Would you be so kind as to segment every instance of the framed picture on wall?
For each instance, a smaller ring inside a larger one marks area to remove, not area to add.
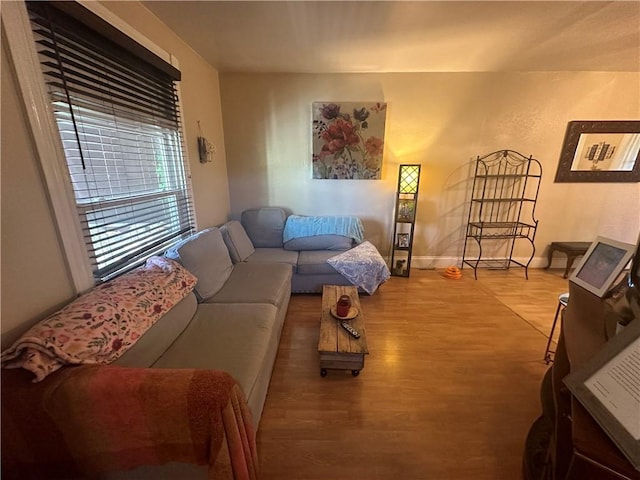
[[[555,182],[640,182],[640,121],[634,120],[628,121],[572,121],[568,123],[562,148],[561,156],[555,178]]]
[[[581,286],[599,297],[603,297],[615,281],[621,272],[629,262],[633,255],[635,250],[635,246],[603,237],[597,237],[585,254],[569,279],[572,282]]]
[[[380,180],[384,153],[384,141],[387,105],[385,102],[312,102],[312,150],[312,164],[313,168],[312,179]]]

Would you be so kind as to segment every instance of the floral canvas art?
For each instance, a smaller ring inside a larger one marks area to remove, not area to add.
[[[380,179],[383,154],[386,111],[386,103],[343,102],[339,103],[325,102],[313,102],[313,179]]]

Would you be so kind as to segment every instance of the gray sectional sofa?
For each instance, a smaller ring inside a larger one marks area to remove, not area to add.
[[[353,247],[353,239],[338,235],[319,235],[283,243],[283,232],[288,213],[282,208],[265,207],[243,211],[240,222],[233,220],[222,225],[199,232],[180,242],[166,252],[166,256],[177,261],[199,279],[194,291],[165,315],[129,350],[114,363],[130,367],[218,369],[228,372],[241,386],[246,396],[257,429],[260,421],[277,352],[289,300],[292,292],[321,292],[323,284],[350,285],[349,281],[329,265],[325,260]],[[138,478],[144,479],[163,478],[167,479],[204,478],[207,469],[199,466],[173,463],[158,467],[141,467],[133,471],[111,473],[102,478],[106,480]]]
[[[255,428],[259,426],[290,297],[292,292],[321,292],[323,284],[350,285],[349,281],[327,263],[327,259],[353,247],[353,239],[346,236],[328,234],[283,241],[283,233],[288,214],[283,208],[265,207],[242,212],[241,221],[230,221],[221,226],[203,230],[180,242],[165,252],[165,256],[178,262],[197,278],[195,289],[161,317],[123,354],[113,364],[136,369],[184,369],[221,370],[231,375],[245,394]],[[133,470],[112,472],[98,476],[103,479],[158,478],[207,478],[207,467],[175,462],[157,466],[141,466]],[[21,388],[32,379],[14,377]],[[3,384],[3,395],[10,395],[12,386],[5,389]]]
[[[287,210],[277,207],[260,207],[246,210],[242,212],[240,221],[233,220],[220,227],[225,242],[235,265],[250,264],[283,263],[291,266],[292,275],[291,288],[293,293],[321,293],[323,284],[344,285],[352,285],[346,278],[327,263],[328,259],[354,246],[354,239],[343,235],[327,234],[298,238],[284,242],[284,232],[287,219],[290,214]]]

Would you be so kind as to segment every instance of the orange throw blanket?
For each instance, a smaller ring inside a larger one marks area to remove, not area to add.
[[[254,427],[244,394],[233,378],[223,371],[186,369],[141,369],[104,365],[88,365],[63,368],[35,385],[25,370],[5,370],[2,374],[2,480],[86,477],[109,471],[127,470],[143,465],[159,465],[169,462],[179,462],[208,465],[209,478],[246,480],[258,478],[258,464]]]

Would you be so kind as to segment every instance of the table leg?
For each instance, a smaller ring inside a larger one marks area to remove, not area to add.
[[[544,359],[545,363],[548,364],[552,361],[551,354],[556,352],[550,350],[551,344],[556,326],[557,321],[563,304],[559,301],[554,318],[548,340],[545,350]]]
[[[574,262],[578,255],[567,255],[567,263],[563,278],[568,278],[568,275],[571,268]]]
[[[551,265],[552,259],[553,254],[555,250],[555,247],[551,246],[549,246],[548,249],[547,258],[548,256],[548,263],[545,269],[549,269]]]

